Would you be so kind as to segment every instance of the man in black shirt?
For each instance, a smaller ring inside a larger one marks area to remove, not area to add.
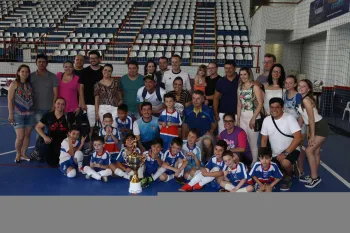
[[[84,56],[80,54],[79,54],[75,56],[74,63],[74,68],[73,73],[74,75],[78,75],[80,77],[82,72],[84,68]]]
[[[216,82],[222,77],[218,75],[217,70],[218,72],[218,67],[216,63],[214,62],[210,62],[212,63],[209,63],[207,68],[208,70],[209,76],[206,77],[206,82],[207,84],[205,88],[205,93],[206,99],[205,103],[209,106],[212,107],[213,105],[213,99],[215,91],[216,86]]]
[[[80,80],[79,78],[80,87],[81,107],[84,111],[86,111],[90,126],[91,126],[90,137],[94,126],[96,122],[95,113],[95,104],[94,89],[94,85],[101,80],[103,76],[102,72],[103,68],[100,64],[101,60],[101,54],[97,51],[90,51],[89,53],[90,65],[82,70],[81,73]],[[92,150],[92,144],[90,140],[90,147]]]

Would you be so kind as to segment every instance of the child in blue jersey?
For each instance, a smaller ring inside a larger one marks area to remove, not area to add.
[[[116,126],[118,133],[118,142],[119,140],[118,147],[120,151],[122,149],[124,140],[126,135],[130,134],[134,134],[136,136],[137,140],[139,140],[140,134],[139,128],[137,122],[133,120],[131,116],[128,115],[128,107],[126,104],[122,104],[118,106],[116,122]]]
[[[84,156],[81,150],[85,142],[86,138],[86,136],[81,138],[81,142],[80,143],[78,139],[80,134],[79,128],[75,125],[72,125],[70,128],[68,133],[68,137],[62,141],[61,146],[60,155],[59,159],[60,169],[68,178],[72,178],[76,176],[76,167],[78,167],[78,171],[84,174],[83,167],[83,158]]]
[[[197,129],[190,129],[187,138],[187,140],[184,140],[184,143],[182,148],[182,152],[186,158],[188,162],[188,164],[185,168],[184,177],[186,180],[191,180],[197,170],[200,168],[201,164],[201,151],[199,147],[196,144],[199,138],[199,133]]]
[[[187,165],[187,161],[186,159],[181,152],[182,144],[183,146],[183,141],[178,137],[172,139],[170,149],[166,151],[163,155],[162,162],[163,160],[162,166],[158,168],[157,172],[155,174],[145,178],[143,178],[148,180],[142,180],[141,183],[145,183],[148,185],[159,178],[162,181],[167,182],[175,178],[178,182],[182,182],[183,179],[184,169]]]
[[[247,182],[250,178],[248,174],[247,173],[247,167],[239,160],[239,156],[231,151],[228,150],[223,153],[223,159],[225,163],[224,175],[224,179],[220,182],[220,186],[224,189],[219,190],[222,192],[250,192],[254,191],[254,187],[253,186],[248,184]]]
[[[84,167],[84,171],[86,174],[86,179],[90,179],[91,177],[97,180],[101,180],[101,178],[104,182],[108,182],[108,176],[112,176],[112,172],[109,166],[110,166],[111,162],[110,161],[110,155],[108,151],[104,149],[104,141],[103,137],[100,136],[93,139],[93,146],[95,151],[92,155],[90,162],[90,165]]]
[[[175,106],[175,98],[173,94],[169,93],[168,93],[164,95],[164,97],[166,108],[167,109],[163,110],[159,117],[158,122],[161,127],[160,130],[160,137],[162,138],[163,142],[163,152],[164,152],[169,149],[172,139],[178,137],[179,133],[178,132],[178,126],[182,125],[182,121],[180,115],[180,113],[176,111]]]
[[[180,188],[179,191],[184,191],[189,192],[194,190],[198,190],[202,189],[204,185],[211,183],[211,186],[215,189],[219,190],[221,188],[218,182],[222,181],[220,179],[224,174],[223,169],[224,171],[225,165],[222,156],[223,152],[227,150],[227,143],[223,140],[219,140],[216,144],[214,150],[214,154],[209,160],[207,164],[203,167],[196,171],[194,176],[191,181]]]
[[[146,178],[142,179],[141,182],[142,188],[144,188],[148,186],[152,181],[153,180],[148,180],[156,173],[158,169],[162,166],[163,162],[162,160],[163,154],[161,151],[163,147],[163,143],[162,139],[158,138],[159,139],[154,139],[151,143],[151,148],[148,152],[144,152],[145,164],[144,169],[145,169],[144,173]]]
[[[158,118],[154,116],[152,116],[152,104],[149,102],[143,102],[141,105],[141,112],[142,116],[138,119],[136,121],[138,125],[140,132],[140,144],[139,146],[142,151],[147,151],[151,149],[151,144],[154,139],[159,138],[159,129],[160,127],[158,123]]]
[[[118,133],[117,129],[112,126],[113,122],[113,117],[111,113],[107,113],[103,115],[103,123],[105,127],[100,129],[99,134],[100,137],[101,135],[104,139],[104,149],[110,153],[111,157],[116,157],[119,151],[118,144]]]
[[[259,192],[272,192],[272,190],[275,186],[281,179],[283,175],[279,168],[277,164],[273,162],[271,162],[272,157],[272,153],[270,149],[265,147],[260,148],[260,153],[259,158],[260,162],[256,162],[251,170],[249,174],[256,184],[256,190]],[[252,180],[251,179],[248,183],[253,184]]]
[[[134,174],[134,172],[128,165],[127,156],[133,153],[134,145],[134,141],[136,140],[136,136],[134,134],[130,133],[125,136],[124,141],[124,146],[120,152],[119,153],[115,164],[111,164],[111,169],[113,170],[114,174],[120,177],[122,177],[129,180]],[[139,178],[143,178],[143,173],[144,169],[142,165],[138,170],[138,174]],[[140,154],[141,154],[140,148],[136,148],[136,152]]]

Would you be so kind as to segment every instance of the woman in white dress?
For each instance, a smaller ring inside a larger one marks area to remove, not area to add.
[[[285,77],[285,72],[283,66],[280,64],[276,64],[274,65],[273,65],[268,76],[268,82],[264,84],[265,91],[264,100],[264,107],[265,113],[266,115],[270,115],[270,111],[269,104],[270,99],[274,97],[279,97],[283,99],[284,94],[285,90],[283,87],[284,87]]]

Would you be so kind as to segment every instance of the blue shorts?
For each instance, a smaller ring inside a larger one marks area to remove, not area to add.
[[[63,172],[65,176],[67,173],[67,169],[70,167],[76,168],[78,167],[76,163],[75,162],[73,157],[70,158],[70,159],[60,164],[60,168],[59,168],[61,172]]]
[[[14,113],[14,123],[13,125],[15,129],[30,127],[33,127],[35,124],[35,119],[33,114],[27,115],[21,115],[15,112]]]
[[[209,188],[216,190],[214,191],[218,191],[222,188],[217,181],[215,177],[215,179],[206,185],[209,187],[211,187]]]
[[[111,163],[116,164],[118,155],[119,155],[119,152],[112,152],[114,153],[110,153],[110,157]]]
[[[145,167],[146,165],[145,170],[145,176],[151,176],[151,175],[156,173],[159,167],[158,163],[155,167],[155,164],[154,166],[148,165],[148,167],[146,162]]]

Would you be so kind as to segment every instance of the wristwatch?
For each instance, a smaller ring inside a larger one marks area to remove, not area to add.
[[[290,154],[289,152],[285,151],[282,152],[282,153],[287,156]]]

